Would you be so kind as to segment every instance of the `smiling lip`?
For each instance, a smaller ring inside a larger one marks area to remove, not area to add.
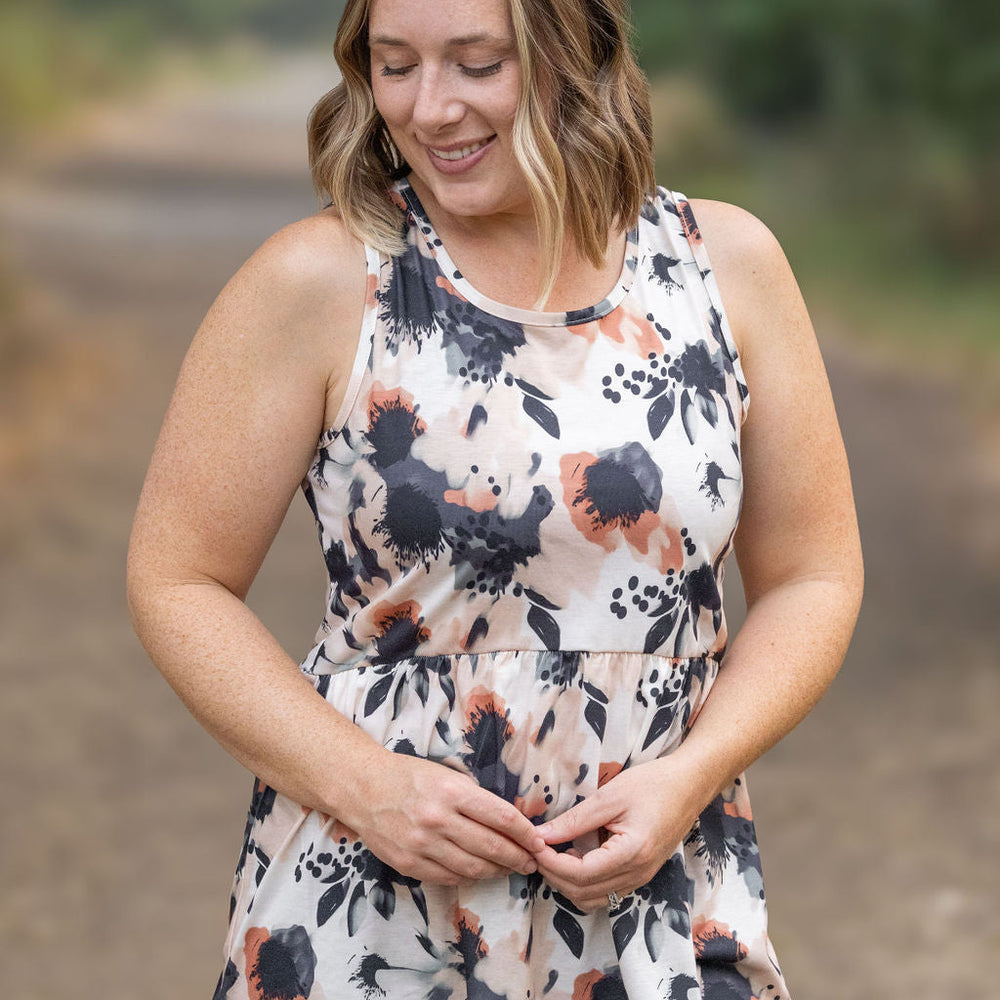
[[[434,166],[442,173],[451,174],[461,173],[471,169],[483,159],[497,136],[493,135],[486,139],[481,140],[462,146],[454,145],[447,147],[436,147],[425,145],[429,158]]]

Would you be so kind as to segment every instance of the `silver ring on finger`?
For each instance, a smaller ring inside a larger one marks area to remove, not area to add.
[[[618,908],[622,904],[623,900],[621,896],[616,892],[612,890],[607,895],[609,909],[613,910]]]

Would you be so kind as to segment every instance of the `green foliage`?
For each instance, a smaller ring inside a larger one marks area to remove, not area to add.
[[[930,241],[941,253],[975,263],[1000,257],[1000,128],[996,127],[1000,98],[1000,5],[986,0],[836,0],[769,0],[765,3],[730,0],[636,0],[633,4],[641,57],[650,74],[686,72],[700,79],[732,122],[775,136],[795,136],[819,149],[830,165],[824,197],[835,205],[849,203],[889,217],[901,240]]]
[[[914,111],[954,124],[979,142],[996,141],[995,113],[1000,93],[1000,5],[984,0],[947,3],[943,0],[832,0],[818,5],[814,0],[768,0],[767,4],[732,0],[635,0],[633,6],[641,55],[650,72],[682,68],[697,70],[721,89],[734,108],[751,117],[768,122],[804,115],[828,114],[889,116]]]

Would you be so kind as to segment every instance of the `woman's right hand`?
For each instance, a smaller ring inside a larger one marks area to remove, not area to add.
[[[505,876],[514,871],[527,875],[537,870],[533,855],[544,848],[544,841],[530,821],[512,804],[481,787],[472,777],[442,764],[385,750],[371,758],[364,781],[356,783],[357,792],[340,817],[376,856],[403,874],[428,882],[450,886],[471,884],[481,880]]]

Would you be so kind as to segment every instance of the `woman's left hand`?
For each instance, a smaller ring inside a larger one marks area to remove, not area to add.
[[[668,756],[622,770],[587,799],[537,828],[547,845],[568,843],[596,832],[603,841],[599,847],[582,854],[574,849],[561,853],[547,846],[535,856],[539,871],[549,883],[583,911],[590,912],[609,905],[609,893],[623,897],[649,881],[678,848],[703,806],[692,786],[691,776]]]

